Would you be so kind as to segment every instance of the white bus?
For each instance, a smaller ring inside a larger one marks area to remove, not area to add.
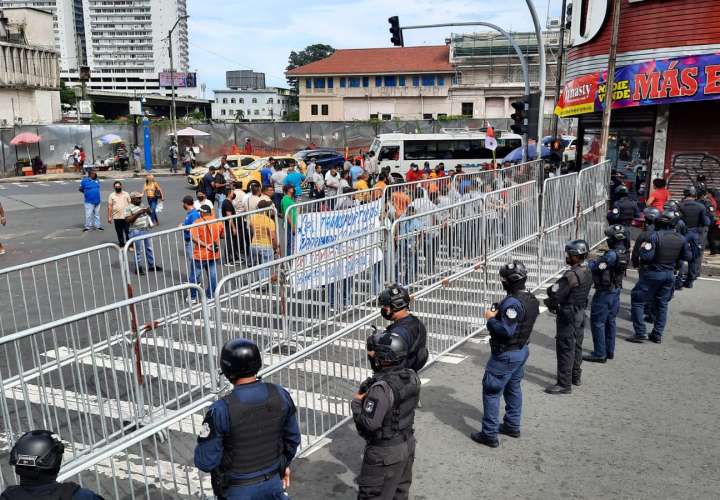
[[[484,167],[492,161],[493,152],[485,148],[485,133],[479,131],[447,130],[437,134],[418,134],[390,133],[377,135],[369,149],[370,156],[366,166],[371,173],[378,173],[385,167],[389,167],[393,177],[404,176],[412,163],[417,163],[421,170],[427,161],[432,168],[443,162],[447,171],[454,169],[456,165],[461,164],[465,170]],[[522,137],[516,134],[495,132],[498,144],[495,154],[498,163],[513,150],[522,145]]]

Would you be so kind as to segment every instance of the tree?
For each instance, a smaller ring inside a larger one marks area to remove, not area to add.
[[[66,86],[64,82],[61,81],[60,86],[60,99],[62,104],[75,105],[77,99],[74,92],[74,89]]]
[[[239,109],[239,110],[236,111],[235,115],[235,119],[237,122],[241,122],[244,118],[244,111]]]
[[[289,56],[286,71],[294,69],[328,57],[336,51],[332,46],[325,44],[313,44],[298,52],[292,50]],[[298,82],[297,78],[291,77],[287,77],[288,83],[295,93],[296,95],[298,91]]]

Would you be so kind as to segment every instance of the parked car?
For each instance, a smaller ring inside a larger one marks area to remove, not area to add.
[[[297,152],[294,156],[294,158],[307,164],[312,160],[322,168],[322,172],[324,173],[334,166],[340,169],[342,169],[345,159],[343,155],[332,149],[314,149],[310,150],[304,150]]]
[[[262,185],[262,177],[260,171],[269,162],[269,158],[261,158],[250,164],[236,169],[232,169],[237,181],[241,183],[241,189],[247,192],[252,184]],[[292,162],[298,165],[299,171],[306,175],[307,166],[303,160],[299,160],[291,156],[276,156],[273,157],[282,169],[287,169]]]
[[[198,187],[202,178],[208,171],[210,166],[220,166],[221,157],[217,157],[203,166],[198,166],[192,169],[190,173],[187,177],[187,181],[190,186],[194,188]],[[261,157],[258,156],[241,154],[241,155],[227,155],[227,161],[230,166],[232,171],[237,174],[237,170],[252,163]]]

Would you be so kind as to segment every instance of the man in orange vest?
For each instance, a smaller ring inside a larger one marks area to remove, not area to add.
[[[199,210],[200,218],[193,224],[190,233],[193,244],[193,263],[195,272],[190,275],[195,277],[192,281],[197,284],[203,269],[208,273],[208,283],[206,289],[206,295],[208,299],[213,298],[217,282],[217,262],[220,258],[221,245],[219,240],[224,236],[224,230],[223,223],[216,220],[212,213],[213,209],[207,205],[202,205]],[[196,289],[191,289],[191,299],[196,301],[197,297]]]

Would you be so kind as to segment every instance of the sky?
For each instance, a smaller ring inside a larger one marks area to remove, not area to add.
[[[525,0],[305,0],[301,2],[294,0],[188,0],[190,65],[191,71],[197,71],[200,83],[206,84],[206,98],[213,98],[212,90],[225,88],[225,71],[236,69],[251,69],[265,73],[267,86],[287,86],[284,74],[290,52],[315,43],[325,43],[337,48],[390,47],[388,16],[399,15],[401,26],[478,21],[490,22],[511,31],[532,31],[532,20]],[[405,46],[442,44],[451,32],[468,32],[472,28],[445,28],[405,31]],[[545,26],[549,3],[552,17],[559,17],[561,0],[533,0],[542,26]]]

